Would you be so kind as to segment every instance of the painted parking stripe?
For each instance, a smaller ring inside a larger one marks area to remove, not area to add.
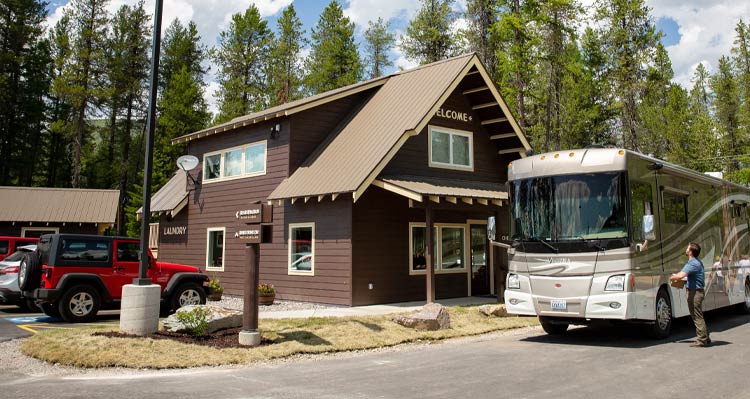
[[[46,323],[51,322],[60,321],[61,319],[56,318],[44,315],[44,316],[15,317],[8,317],[4,319],[15,324],[23,324],[42,323]]]
[[[63,327],[46,324],[20,324],[16,327],[18,327],[33,334],[39,333],[41,329],[70,329],[70,327]]]

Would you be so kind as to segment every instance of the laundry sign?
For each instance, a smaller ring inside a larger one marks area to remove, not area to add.
[[[163,232],[164,236],[177,235],[185,235],[187,231],[187,226],[165,226]]]
[[[436,112],[436,116],[438,117],[455,120],[465,122],[470,122],[473,120],[472,116],[465,112],[461,112],[454,110],[443,108],[439,108]]]

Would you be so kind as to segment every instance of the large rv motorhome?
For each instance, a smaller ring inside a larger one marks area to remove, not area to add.
[[[504,296],[508,311],[513,314],[538,316],[545,331],[550,334],[563,334],[571,324],[586,324],[594,319],[626,320],[646,323],[653,337],[669,336],[672,320],[689,314],[685,290],[671,287],[668,279],[670,274],[679,272],[686,261],[683,250],[691,240],[702,246],[700,258],[705,266],[706,280],[704,311],[737,304],[750,313],[750,239],[748,235],[748,208],[750,189],[624,149],[597,148],[561,151],[527,157],[510,163],[508,176],[511,211],[511,235],[502,239],[513,242],[509,251],[509,269]]]

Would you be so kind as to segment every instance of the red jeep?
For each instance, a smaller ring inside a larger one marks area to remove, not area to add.
[[[0,261],[12,254],[16,251],[16,248],[27,245],[32,244],[36,244],[39,238],[27,237],[22,237],[0,236]]]
[[[138,277],[140,242],[134,238],[65,234],[43,235],[38,242],[37,251],[27,254],[19,265],[18,282],[25,297],[35,298],[46,315],[60,317],[69,322],[82,322],[91,321],[102,306],[118,305],[121,299],[122,287]],[[205,304],[209,278],[196,267],[154,261],[149,250],[149,265],[146,276],[161,287],[162,297],[161,309],[163,314],[186,305]]]

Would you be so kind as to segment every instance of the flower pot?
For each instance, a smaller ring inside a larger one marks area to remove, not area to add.
[[[223,289],[219,289],[221,290],[215,290],[209,294],[207,296],[207,300],[212,301],[220,301],[222,297],[223,291]]]
[[[259,306],[260,305],[269,305],[273,304],[275,297],[275,293],[273,294],[259,294],[258,299]]]

